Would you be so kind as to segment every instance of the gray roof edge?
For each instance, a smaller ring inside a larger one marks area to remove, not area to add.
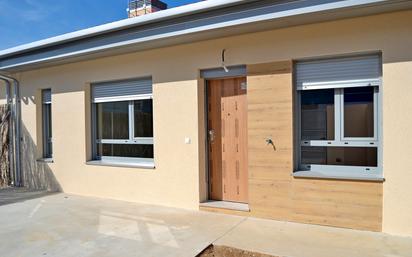
[[[0,51],[0,58],[18,54],[49,46],[63,43],[93,36],[127,28],[146,24],[159,21],[178,17],[192,14],[209,10],[215,9],[246,2],[252,2],[257,0],[207,0],[209,1],[204,1],[177,7],[149,14],[137,17],[124,19],[117,21],[80,30],[52,37],[6,49]]]
[[[302,24],[310,22],[330,20],[374,14],[390,11],[412,9],[412,0],[288,0],[284,1],[274,0],[267,0],[270,8],[270,3],[295,2],[309,2],[301,7],[281,10],[282,11],[265,12],[261,5],[257,5],[256,11],[249,16],[232,16],[222,15],[226,18],[209,23],[197,25],[190,29],[168,30],[158,34],[139,37],[129,37],[120,41],[98,43],[93,48],[86,44],[78,45],[76,49],[69,49],[65,51],[46,53],[49,46],[58,47],[70,42],[75,43],[84,40],[94,40],[98,36],[106,38],[110,36],[110,32],[120,32],[126,29],[138,29],[142,26],[155,24],[159,21],[167,23],[175,18],[179,19],[196,13],[201,15],[220,11],[220,8],[230,7],[239,8],[234,14],[245,13],[241,8],[245,4],[255,5],[259,0],[208,0],[215,5],[199,5],[200,3],[179,7],[175,9],[186,7],[182,10],[176,13],[166,11],[159,17],[162,12],[151,14],[145,16],[124,20],[87,29],[21,46],[22,49],[11,48],[0,52],[0,71],[14,71],[44,66],[59,62],[64,63],[85,58],[109,55],[123,53],[118,49],[137,49],[139,45],[143,45],[142,49],[151,49],[144,46],[147,42],[165,42],[156,46],[161,47],[177,43],[183,43],[184,39],[177,42],[176,39],[185,36],[198,35],[202,41],[206,39],[199,34],[205,35],[209,30],[209,38],[213,38],[210,33],[218,33],[226,28],[237,28],[255,24],[254,29],[264,22],[289,19],[292,24]],[[342,14],[335,16],[324,16],[331,13]],[[94,34],[84,33],[94,29]],[[196,10],[185,8],[196,6]],[[44,55],[35,52],[42,52],[44,48]],[[68,38],[62,39],[64,35]],[[247,33],[251,32],[250,27]],[[11,61],[14,57],[16,61]]]

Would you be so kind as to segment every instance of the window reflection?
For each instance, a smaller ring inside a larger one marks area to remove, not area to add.
[[[143,100],[140,100],[134,101],[134,127],[135,137],[153,137],[153,116],[152,99],[147,99]]]
[[[334,134],[334,89],[327,89],[325,90],[309,90],[301,92],[301,136],[302,140],[333,140],[335,135]]]
[[[301,160],[302,164],[334,165],[362,166],[377,167],[377,148],[371,147],[302,147],[301,154]]]
[[[344,89],[344,137],[374,137],[374,106],[373,102],[374,88],[372,87],[362,87],[358,88],[348,88]]]
[[[128,102],[108,102],[106,103],[100,103],[96,104],[97,120],[97,135],[98,139],[129,139],[129,106]]]
[[[153,158],[154,154],[153,153],[153,145],[148,145],[126,144],[97,144],[98,155],[100,156],[123,157],[130,157],[149,158]]]

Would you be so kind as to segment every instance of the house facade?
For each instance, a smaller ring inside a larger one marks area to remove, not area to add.
[[[412,83],[412,3],[408,1],[372,1],[208,1],[155,13],[21,47],[0,52],[0,72],[19,80],[21,106],[21,165],[23,185],[85,195],[182,208],[211,211],[288,221],[384,232],[412,236],[412,173],[408,172],[408,164],[411,157],[412,119],[408,112],[412,107],[412,91],[407,89]],[[163,22],[176,27],[176,31],[170,31],[158,25]]]

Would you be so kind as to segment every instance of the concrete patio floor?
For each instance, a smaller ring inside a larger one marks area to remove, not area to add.
[[[52,194],[51,192],[48,192],[44,190],[32,190],[22,187],[9,187],[5,188],[0,188],[0,206],[2,205],[14,203],[37,198]]]
[[[5,257],[11,256],[16,257],[31,256],[86,257],[97,256],[102,257],[117,256],[126,257],[130,256],[157,257],[171,256],[180,257],[194,257],[211,243],[280,256],[293,257],[321,257],[325,256],[342,257],[372,256],[383,257],[412,256],[412,238],[397,237],[376,233],[275,221],[241,217],[221,214],[170,208],[103,199],[62,194],[55,194],[42,197],[0,206],[0,256]]]
[[[412,257],[412,238],[393,236],[382,233],[371,232],[304,224],[249,218],[234,229],[221,238],[216,241],[213,245],[221,245],[238,248],[249,251],[269,254],[281,257]]]

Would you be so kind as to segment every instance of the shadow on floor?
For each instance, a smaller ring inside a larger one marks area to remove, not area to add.
[[[0,206],[28,200],[37,198],[56,193],[45,191],[47,190],[36,190],[25,188],[19,188],[9,187],[7,188],[0,188]]]

